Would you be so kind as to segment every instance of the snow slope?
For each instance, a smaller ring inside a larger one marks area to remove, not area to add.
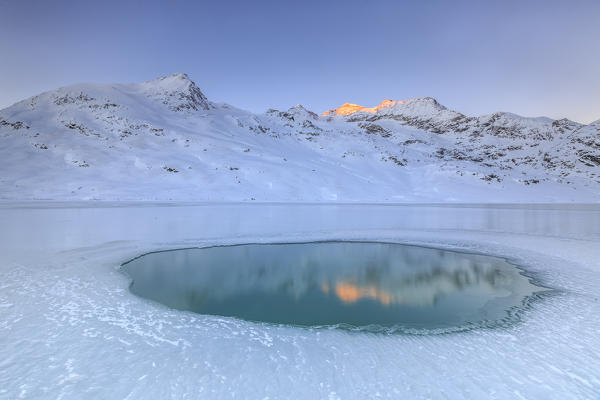
[[[238,201],[435,202],[554,202],[597,202],[600,198],[600,123],[583,125],[571,121],[521,117],[510,113],[497,113],[475,118],[447,109],[431,98],[384,102],[371,108],[348,104],[319,116],[298,105],[286,111],[271,110],[258,115],[225,104],[210,102],[186,74],[176,74],[140,84],[79,84],[40,94],[0,111],[0,199],[58,199]]]

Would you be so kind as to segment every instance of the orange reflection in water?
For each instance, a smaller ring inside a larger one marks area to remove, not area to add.
[[[379,301],[382,304],[387,306],[398,301],[395,298],[395,297],[383,290],[378,289],[375,285],[359,286],[349,282],[340,282],[335,284],[334,294],[344,303],[353,303],[362,299],[371,299]],[[329,293],[329,285],[325,284],[321,286],[325,293]]]

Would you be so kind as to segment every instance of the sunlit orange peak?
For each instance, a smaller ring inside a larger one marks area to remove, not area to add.
[[[362,112],[375,113],[381,109],[394,106],[398,104],[404,104],[409,100],[401,100],[393,101],[395,100],[386,99],[379,104],[375,107],[366,107],[355,104],[350,103],[346,103],[339,107],[335,109],[327,111],[321,114],[324,116],[333,115],[348,115],[352,114],[356,112]]]

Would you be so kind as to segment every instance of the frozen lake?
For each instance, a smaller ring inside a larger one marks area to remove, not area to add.
[[[412,205],[204,204],[0,202],[0,398],[279,398],[283,397],[310,398],[542,398],[546,399],[595,398],[600,394],[600,206],[594,205],[451,205]],[[334,329],[295,327],[180,311],[134,295],[128,289],[130,281],[120,269],[120,264],[142,254],[159,250],[250,243],[280,243],[350,240],[406,244],[499,257],[522,267],[530,278],[555,291],[525,307],[511,324],[435,335],[379,334]]]

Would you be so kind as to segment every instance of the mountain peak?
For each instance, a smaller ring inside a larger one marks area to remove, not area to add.
[[[187,74],[178,72],[173,74],[142,83],[144,90],[148,92],[149,97],[158,97],[163,99],[163,103],[168,105],[174,111],[192,110],[196,111],[201,109],[207,110],[213,107],[195,83],[191,80]]]
[[[178,72],[173,74],[156,78],[152,80],[144,82],[143,85],[152,86],[182,86],[191,84],[194,85],[196,84],[189,78],[189,76],[185,73]]]
[[[287,113],[292,115],[304,117],[309,117],[312,119],[318,119],[318,115],[302,106],[301,104],[296,104],[295,106],[288,109]]]
[[[338,115],[345,116],[353,114],[357,112],[364,112],[374,114],[393,107],[410,103],[417,103],[430,104],[436,107],[444,108],[433,97],[425,97],[423,98],[417,98],[405,100],[394,100],[388,99],[384,100],[374,107],[366,107],[351,103],[346,102],[341,106],[335,109],[329,110],[321,114],[322,116]]]

